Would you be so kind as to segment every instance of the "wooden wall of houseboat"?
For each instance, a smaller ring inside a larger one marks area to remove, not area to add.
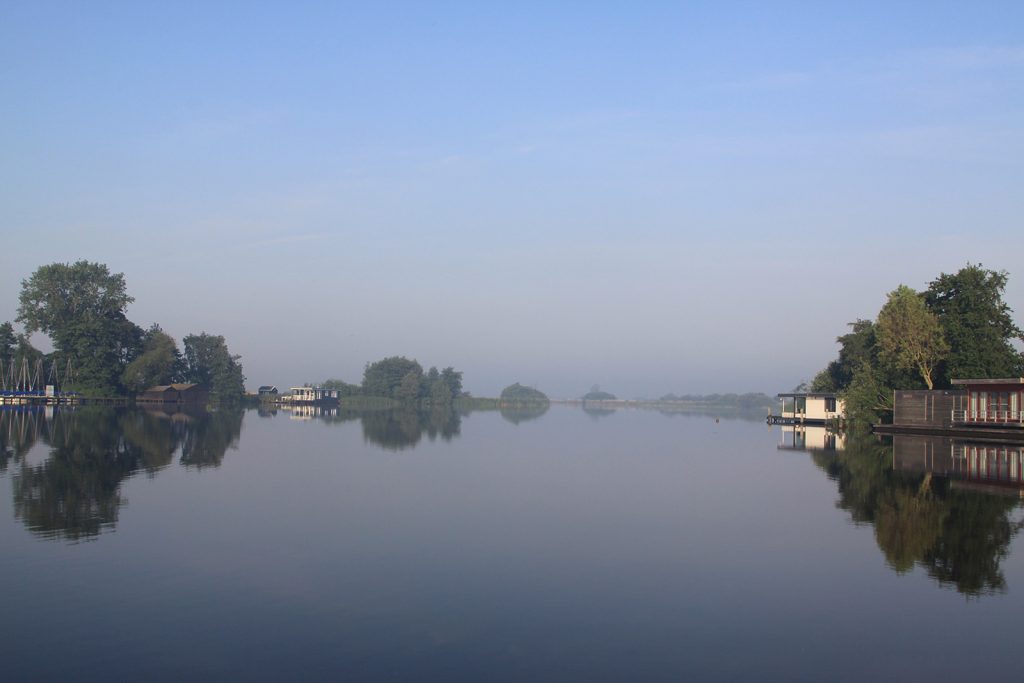
[[[961,407],[960,403],[965,394],[959,391],[943,390],[928,391],[924,390],[896,390],[894,399],[893,425],[909,425],[942,428],[949,428],[952,424],[952,411]]]

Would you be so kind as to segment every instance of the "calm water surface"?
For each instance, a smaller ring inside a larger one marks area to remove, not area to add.
[[[7,410],[0,414],[0,574],[3,580],[0,664],[3,680],[320,680],[571,681],[632,680],[1017,680],[1024,572],[1018,489],[968,479],[1012,479],[1021,451],[1003,448],[974,460],[958,443],[913,441],[889,445],[867,438],[784,433],[760,422],[631,410],[595,413],[558,405],[544,414],[373,412],[310,417],[252,412],[175,415],[96,409],[50,415]]]

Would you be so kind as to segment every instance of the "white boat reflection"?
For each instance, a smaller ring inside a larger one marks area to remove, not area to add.
[[[798,425],[780,425],[781,441],[778,446],[778,450],[788,450],[818,452],[832,452],[845,450],[845,434],[821,425]]]

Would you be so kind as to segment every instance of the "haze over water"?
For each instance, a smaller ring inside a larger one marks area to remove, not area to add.
[[[242,358],[250,389],[266,384],[288,387],[335,377],[358,383],[364,363],[396,354],[464,371],[467,390],[490,397],[517,381],[558,397],[579,397],[595,382],[621,397],[789,390],[831,361],[847,321],[875,317],[887,293],[902,283],[916,289],[971,262],[1011,273],[1005,302],[1024,311],[1020,218],[1024,213],[1024,2],[710,3],[409,3],[6,3],[0,13],[0,321],[14,320],[20,282],[42,264],[88,259],[125,275],[134,302],[127,316],[145,328],[155,321],[177,339],[203,331],[223,335]]]
[[[664,414],[649,410],[587,411],[555,405],[542,414],[346,411],[310,420],[272,412],[166,414],[96,408],[45,415],[9,409],[0,413],[4,450],[0,483],[0,572],[6,582],[0,652],[5,680],[762,680],[1015,680],[1016,629],[1024,587],[1018,498],[986,494],[914,468],[890,445],[854,435],[815,449],[815,435],[792,451],[792,437],[755,420]]]

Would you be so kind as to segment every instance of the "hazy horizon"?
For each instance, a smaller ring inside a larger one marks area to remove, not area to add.
[[[158,323],[179,341],[188,333],[220,333],[242,360],[249,390],[264,383],[285,387],[335,378],[358,383],[365,363],[396,354],[463,371],[466,390],[488,396],[517,381],[558,397],[577,397],[596,384],[622,398],[697,393],[789,390],[833,359],[847,322],[876,315],[887,293],[903,283],[916,289],[971,262],[1011,273],[1005,300],[1024,321],[1021,217],[1024,213],[1024,5],[935,3],[645,5],[643,10],[578,4],[521,3],[511,7],[418,4],[150,7],[114,2],[7,5],[0,13],[0,227],[0,321],[15,320],[20,283],[42,264],[88,259],[125,273],[134,323]]]

